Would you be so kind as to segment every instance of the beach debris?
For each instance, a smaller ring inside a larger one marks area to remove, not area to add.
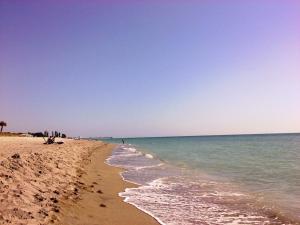
[[[45,198],[41,195],[37,193],[34,195],[34,197],[35,199],[40,202],[45,200]]]
[[[54,203],[58,203],[58,201],[55,197],[51,197],[50,200]]]
[[[10,174],[12,171],[13,170],[17,170],[21,168],[22,166],[23,168],[23,163],[21,159],[20,161],[20,155],[17,153],[13,154],[12,156],[5,159],[0,162],[0,166],[4,167],[4,169],[6,169],[10,170]],[[11,177],[6,177],[7,179],[12,177],[9,175]],[[1,175],[0,175],[1,177],[3,176]],[[7,170],[5,171],[8,172]]]
[[[22,190],[13,190],[13,194],[14,192],[13,196],[18,198],[21,197],[22,193],[23,194]]]
[[[52,210],[57,213],[61,212],[60,211],[58,207],[59,206],[54,206]]]
[[[106,205],[101,203],[100,206],[101,207],[106,207]]]
[[[0,177],[4,177],[6,181],[7,180],[12,178],[12,176],[7,174],[2,173],[1,172]]]
[[[77,181],[78,184],[83,185],[84,185],[84,183],[80,181]]]
[[[15,154],[11,156],[11,158],[16,159],[20,159],[20,155],[17,153],[15,153]]]
[[[41,216],[45,217],[49,216],[48,212],[44,209],[40,209],[38,212],[38,214],[43,215]]]
[[[29,219],[33,218],[31,214],[33,213],[29,212],[28,212],[19,208],[13,208],[11,211],[10,209],[11,213],[12,214],[19,219]]]
[[[75,187],[73,193],[74,195],[78,195],[79,194],[78,191],[79,191],[78,188]]]

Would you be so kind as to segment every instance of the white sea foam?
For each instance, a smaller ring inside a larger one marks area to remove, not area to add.
[[[145,154],[145,157],[148,158],[153,159],[154,157],[150,154]]]
[[[149,169],[152,168],[159,167],[164,165],[164,163],[160,163],[158,164],[147,166],[145,166],[135,167],[135,170]]]
[[[195,224],[269,224],[269,219],[255,211],[246,211],[242,208],[228,206],[228,201],[235,203],[239,203],[239,201],[231,198],[233,196],[228,193],[219,193],[218,197],[212,195],[208,195],[199,191],[198,194],[194,185],[177,183],[173,181],[169,182],[167,178],[164,179],[158,179],[146,185],[136,188],[129,188],[120,194],[121,197],[124,197],[126,202],[134,205],[154,217],[162,224],[186,225]]]
[[[135,152],[138,151],[134,148],[133,148],[129,147],[131,148],[123,147],[124,150],[127,150],[131,152]]]

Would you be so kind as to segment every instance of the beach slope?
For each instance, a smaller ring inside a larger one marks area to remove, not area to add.
[[[16,137],[0,137],[0,224],[87,224],[158,224],[153,218],[124,202],[117,194],[127,187],[133,187],[133,185],[123,181],[119,174],[120,169],[106,165],[104,161],[110,155],[114,145],[96,141],[77,140],[63,139],[64,144],[60,145],[43,145],[43,138]]]

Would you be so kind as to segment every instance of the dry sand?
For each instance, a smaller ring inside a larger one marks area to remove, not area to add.
[[[106,165],[104,161],[112,153],[113,145],[95,141],[74,140],[64,139],[64,145],[43,145],[43,138],[11,137],[0,137],[0,224],[62,224],[66,225],[70,224],[75,225],[119,225],[158,224],[153,218],[142,212],[129,204],[123,202],[123,199],[118,196],[118,193],[122,191],[127,187],[133,187],[134,185],[123,181],[119,175],[120,169]]]

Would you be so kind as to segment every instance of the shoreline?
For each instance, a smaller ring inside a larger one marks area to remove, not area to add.
[[[116,166],[112,165],[110,165],[107,161],[110,157],[105,160],[105,164],[106,164],[109,166],[117,168],[120,170],[118,173],[121,178],[123,181],[124,182],[130,185],[131,186],[126,187],[123,191],[118,193],[118,196],[124,200],[122,201],[128,204],[133,206],[144,213],[148,215],[156,221],[156,224],[161,225],[165,225],[165,224],[161,219],[157,217],[151,212],[144,209],[138,205],[130,202],[127,200],[130,198],[126,197],[123,197],[121,194],[126,192],[128,188],[129,189],[132,188],[137,188],[141,186],[141,185],[132,181],[126,180],[122,174],[126,170]],[[116,143],[115,145],[117,145]]]
[[[122,169],[109,165],[105,161],[110,155],[115,145],[97,141],[62,139],[64,145],[43,145],[43,140],[39,138],[15,137],[0,137],[0,165],[1,169],[0,178],[0,224],[68,224],[77,225],[101,224],[105,225],[126,224],[133,224],[158,225],[159,223],[152,217],[146,213],[125,201],[119,194],[127,188],[136,187],[138,186],[123,180],[120,174]]]
[[[106,163],[106,159],[110,156],[112,151],[116,145],[103,142],[105,146],[103,146],[91,155],[91,162],[86,167],[86,174],[84,174],[80,180],[83,184],[87,184],[92,190],[82,189],[81,197],[74,205],[72,201],[64,202],[62,206],[63,212],[60,222],[55,224],[70,224],[75,225],[99,223],[105,225],[113,225],[118,224],[122,225],[135,224],[156,225],[160,224],[154,218],[131,204],[125,202],[123,198],[119,196],[119,193],[123,191],[127,188],[133,188],[138,186],[127,181],[123,180],[121,175],[122,169],[117,167],[112,166]],[[79,218],[78,215],[82,215]]]

